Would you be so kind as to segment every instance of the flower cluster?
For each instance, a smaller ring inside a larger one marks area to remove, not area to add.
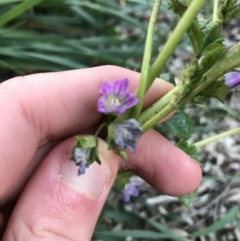
[[[130,179],[130,183],[125,184],[124,188],[121,192],[123,201],[126,202],[130,201],[131,196],[136,197],[140,194],[139,193],[138,187],[142,185],[143,183],[143,181],[141,180],[135,180],[132,176]]]
[[[123,78],[112,83],[110,82],[104,82],[100,88],[100,92],[101,96],[98,101],[97,106],[98,111],[107,114],[111,114],[114,116],[120,116],[128,109],[134,106],[138,103],[138,99],[133,94],[128,92],[129,82],[127,78]],[[126,120],[117,119],[112,123],[107,123],[109,126],[109,133],[110,139],[109,143],[114,142],[117,146],[119,148],[123,150],[127,148],[132,152],[135,152],[136,144],[137,139],[142,135],[142,130],[138,121],[134,119],[130,119]],[[97,152],[97,145],[96,136],[92,137],[76,137],[76,144],[72,153],[71,160],[74,161],[77,166],[79,166],[78,171],[78,175],[84,174],[86,169],[92,162],[96,160],[100,163]],[[125,202],[129,201],[131,196],[137,197],[139,193],[138,187],[142,185],[142,181],[135,180],[130,178],[130,182],[125,185],[121,193],[122,197]],[[126,179],[124,183],[127,181]]]
[[[128,109],[134,106],[138,103],[138,99],[132,94],[128,92],[128,88],[129,82],[127,78],[123,78],[125,79],[118,80],[112,83],[108,82],[104,82],[100,90],[101,97],[98,101],[97,107],[98,111],[107,114],[111,114],[115,115],[120,116]],[[127,148],[132,152],[135,152],[136,144],[137,139],[142,135],[142,130],[138,121],[134,119],[130,119],[125,121],[113,123],[110,129],[110,135],[118,147],[123,150]],[[139,194],[138,186],[142,185],[143,182],[130,179],[130,183],[125,184],[124,188],[121,192],[122,198],[125,202],[129,201],[131,196],[137,197]]]
[[[98,111],[107,114],[111,113],[113,114],[117,114],[118,116],[122,115],[125,111],[127,109],[132,107],[137,104],[138,100],[134,95],[134,94],[128,92],[128,88],[129,82],[127,78],[123,78],[125,79],[118,80],[112,83],[110,82],[105,82],[103,83],[101,88],[100,89],[101,98],[99,98],[97,106]]]
[[[129,82],[127,78],[123,78],[112,83],[108,82],[104,82],[100,88],[100,92],[101,96],[98,101],[98,111],[107,114],[114,114],[118,116],[122,115],[125,111],[127,109],[132,107],[138,103],[138,99],[133,94],[128,92]],[[129,148],[133,152],[135,151],[136,141],[142,134],[142,129],[141,131],[140,124],[134,119],[130,119],[118,124],[114,124],[113,134],[115,143],[119,148],[124,149]]]

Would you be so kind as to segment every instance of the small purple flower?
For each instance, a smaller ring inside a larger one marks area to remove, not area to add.
[[[84,164],[83,164],[79,166],[78,171],[78,176],[83,175],[81,174],[85,174],[85,169],[89,166],[87,166]]]
[[[240,86],[240,72],[230,72],[226,74],[225,77],[225,84],[231,88],[229,89],[232,89]]]
[[[117,146],[123,149],[129,148],[131,152],[135,152],[136,142],[137,140],[142,134],[143,133],[139,123],[134,119],[130,119],[126,121],[125,121],[121,124],[116,124],[114,128],[114,140]]]
[[[143,181],[141,180],[135,180],[132,176],[130,179],[130,183],[125,184],[124,188],[121,192],[122,198],[124,202],[128,202],[130,200],[131,196],[137,197],[139,194],[139,192],[138,187],[142,185],[143,183]]]
[[[118,115],[119,116],[124,113],[126,109],[130,108],[137,104],[138,100],[134,95],[134,94],[128,92],[128,88],[129,82],[127,78],[123,78],[125,79],[118,80],[112,83],[110,82],[104,82],[101,87],[100,90],[100,94],[103,95],[99,98],[97,106],[98,111],[106,114],[110,113],[114,113]]]
[[[92,149],[86,149],[78,147],[76,147],[72,153],[70,160],[74,161],[77,166],[79,166],[78,172],[78,176],[84,174],[87,167],[87,161],[89,160],[90,156],[90,150]]]

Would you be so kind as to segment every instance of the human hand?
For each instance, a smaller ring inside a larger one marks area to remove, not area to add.
[[[105,202],[120,166],[128,167],[158,190],[169,195],[178,196],[186,194],[192,191],[199,185],[201,178],[201,169],[197,163],[159,134],[153,130],[149,130],[139,139],[136,154],[129,153],[129,161],[123,161],[112,151],[107,150],[107,144],[103,141],[99,142],[99,152],[102,165],[95,163],[88,168],[85,174],[77,177],[77,167],[74,163],[69,161],[71,148],[74,144],[74,134],[92,134],[101,121],[101,114],[97,112],[96,104],[99,97],[99,89],[103,81],[112,81],[125,77],[129,78],[131,93],[137,88],[139,73],[115,66],[104,66],[93,68],[55,73],[46,73],[14,78],[0,85],[0,171],[0,233],[4,234],[3,241],[38,240],[90,240],[98,217]],[[172,88],[171,84],[158,79],[152,86],[145,98],[144,106],[146,107],[158,99]],[[8,220],[8,226],[4,225]]]

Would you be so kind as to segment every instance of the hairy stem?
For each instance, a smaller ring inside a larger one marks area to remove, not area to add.
[[[195,96],[199,93],[206,88],[216,80],[221,77],[228,72],[237,67],[240,66],[240,60],[239,56],[240,52],[240,42],[237,43],[237,44],[232,47],[227,51],[221,57],[203,76],[202,78],[206,80],[200,85],[196,88],[189,94],[182,99],[179,104],[180,106],[184,105]]]
[[[138,119],[140,123],[143,127],[145,131],[151,128],[170,113],[175,110],[179,107],[186,105],[191,99],[197,95],[211,84],[216,80],[221,77],[226,73],[239,66],[240,66],[240,42],[235,45],[226,51],[219,59],[203,76],[205,80],[202,84],[198,86],[180,101],[176,107],[170,103],[173,97],[174,92],[179,86],[176,87],[147,109],[140,115]]]
[[[148,74],[149,70],[151,57],[152,53],[152,47],[154,31],[155,23],[158,15],[158,11],[159,7],[161,4],[162,0],[155,0],[155,1],[150,19],[146,38],[145,48],[144,50],[143,61],[141,69],[140,82],[139,86],[136,92],[136,97],[137,97],[139,101],[137,105],[132,109],[132,117],[138,117],[141,111],[144,97],[146,90],[148,78]]]
[[[149,88],[156,77],[158,77],[166,63],[179,43],[186,32],[191,25],[194,19],[206,1],[207,0],[193,0],[180,20],[166,44],[151,67],[148,76],[148,82],[147,89]]]

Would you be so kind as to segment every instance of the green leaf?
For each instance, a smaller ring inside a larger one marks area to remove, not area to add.
[[[198,21],[196,20],[195,20],[187,32],[189,38],[195,55],[195,57],[199,57],[199,54],[200,56],[203,40],[203,34],[198,25]]]
[[[87,148],[92,149],[90,148],[96,147],[97,143],[96,138],[93,136],[77,136],[75,137],[76,143],[75,147],[76,145],[76,147]]]
[[[195,56],[198,57],[200,53],[200,51],[202,47],[203,36],[202,32],[199,27],[197,19],[195,17],[195,19],[193,22],[193,23],[187,31],[188,36],[194,52]],[[169,9],[172,9],[175,13],[180,15],[181,17],[191,2],[191,0],[177,0],[179,1],[174,0],[170,0],[168,1],[169,7]]]
[[[200,59],[199,60],[199,66],[200,70],[206,70],[210,68],[218,59],[221,55],[225,49],[225,46],[221,43],[212,43],[205,47],[202,53],[202,55]]]
[[[234,18],[236,18],[240,16],[239,8],[239,4],[235,5],[237,2],[237,0],[222,0],[217,13],[217,21],[221,24],[225,24],[232,20]]]
[[[209,98],[212,97],[216,98],[222,102],[223,99],[229,91],[229,87],[226,85],[225,84],[223,79],[219,79],[211,84],[208,88],[204,89],[200,94],[204,96]]]
[[[188,144],[185,140],[181,139],[177,144],[177,147],[184,151],[186,153],[190,156],[200,164],[199,161],[197,149],[194,145]]]
[[[82,148],[83,149],[89,149],[90,151],[90,156],[88,161],[87,164],[90,165],[95,161],[101,164],[101,160],[99,159],[98,148],[98,139],[94,136],[75,136],[75,142],[76,140],[74,147],[71,149],[73,150],[78,147]]]
[[[193,98],[189,101],[189,103],[196,104],[205,104],[209,99],[209,98],[200,94],[199,94]]]
[[[188,138],[191,134],[192,130],[192,126],[193,124],[189,116],[182,111],[178,111],[176,114],[167,121],[163,123],[159,124],[155,126],[155,129],[162,134],[168,135],[167,134],[171,133],[175,136],[182,138]]]
[[[226,23],[230,21],[235,18],[240,18],[240,4],[235,5],[231,10],[230,10],[226,13],[225,20],[224,22]]]
[[[190,156],[200,164],[197,149],[194,145],[191,145],[189,144],[184,140],[183,139],[178,142],[177,147],[178,147]],[[197,192],[197,188],[196,190],[186,195],[179,197],[179,201],[184,205],[187,207],[188,207],[190,203],[191,203],[195,196]]]
[[[173,10],[175,13],[180,15],[180,16],[185,12],[187,8],[190,4],[192,0],[168,0],[168,8]]]
[[[174,74],[170,73],[163,73],[161,74],[160,74],[159,78],[161,78],[170,83],[174,85],[175,87],[176,85],[175,78]]]
[[[189,194],[179,197],[179,201],[185,206],[188,207],[193,200],[197,192],[197,190],[194,191]]]
[[[203,39],[202,50],[208,46],[209,45],[213,43],[218,43],[222,44],[224,39],[223,38],[221,34],[219,24],[216,22],[212,22],[211,20],[207,19],[199,19],[198,22],[200,30],[203,32]]]
[[[117,188],[121,190],[124,189],[125,184],[129,183],[130,181],[130,177],[133,175],[131,171],[126,169],[124,170],[120,170],[117,175],[115,182]]]
[[[189,238],[195,238],[200,236],[207,235],[209,234],[217,231],[224,227],[224,226],[234,220],[236,220],[238,214],[239,208],[240,207],[234,206],[219,220],[214,223],[208,227],[204,229],[200,230],[189,235]]]

